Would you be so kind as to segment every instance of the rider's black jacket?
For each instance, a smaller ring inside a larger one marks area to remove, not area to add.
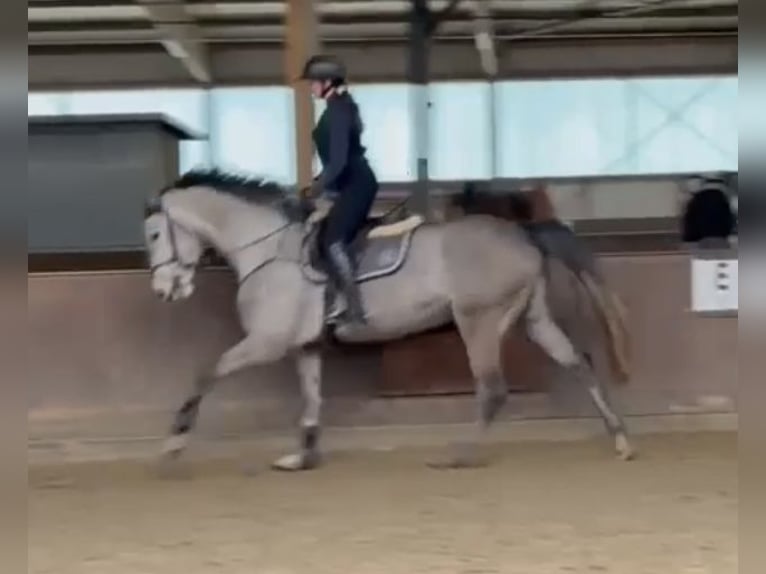
[[[313,140],[323,168],[320,179],[324,192],[334,196],[335,204],[328,217],[324,240],[329,244],[339,240],[346,244],[352,241],[365,222],[378,190],[378,182],[365,156],[365,150],[361,141],[363,126],[357,106],[350,94],[345,92],[332,95],[327,99],[327,105],[313,132]]]

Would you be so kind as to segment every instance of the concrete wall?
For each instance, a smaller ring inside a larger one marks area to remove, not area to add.
[[[146,272],[31,275],[29,279],[29,435],[32,439],[72,437],[143,437],[163,434],[196,373],[240,337],[233,308],[234,287],[228,273],[209,271],[201,277],[199,293],[190,301],[176,305],[163,304],[151,296]],[[609,277],[630,308],[636,366],[634,380],[617,395],[626,411],[635,415],[703,411],[734,412],[737,381],[737,318],[698,318],[689,313],[689,259],[683,254],[644,256],[611,256],[602,261]],[[330,357],[326,375],[326,422],[331,425],[381,425],[397,423],[459,422],[472,420],[474,409],[469,397],[386,400],[375,398],[380,355],[377,349],[363,349]],[[297,382],[290,368],[280,365],[243,374],[222,384],[204,406],[201,433],[211,435],[286,428],[292,425],[300,407]],[[516,396],[505,417],[591,416],[593,412],[582,392],[559,375],[550,394]]]
[[[681,210],[683,198],[683,191],[680,179],[670,178],[646,180],[627,178],[623,180],[609,180],[580,183],[553,183],[549,188],[549,193],[559,218],[571,221],[582,220],[676,218]]]

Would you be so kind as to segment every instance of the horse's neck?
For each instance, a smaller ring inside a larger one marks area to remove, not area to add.
[[[270,207],[246,202],[229,195],[202,188],[198,190],[189,190],[179,193],[172,198],[171,209],[182,224],[199,234],[202,239],[213,247],[222,255],[228,258],[230,263],[240,272],[247,272],[242,270],[254,256],[253,252],[270,248],[268,239],[260,242],[286,222],[283,216],[276,210]]]

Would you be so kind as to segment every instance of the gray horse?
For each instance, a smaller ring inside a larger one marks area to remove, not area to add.
[[[277,460],[273,467],[282,470],[312,469],[320,461],[319,438],[321,400],[322,342],[326,333],[326,284],[320,267],[311,263],[304,213],[298,213],[288,191],[275,184],[213,171],[187,173],[148,205],[144,227],[154,293],[168,301],[187,298],[193,294],[195,271],[206,247],[211,246],[227,259],[239,279],[238,311],[246,337],[223,354],[212,369],[197,380],[194,389],[178,411],[163,453],[170,460],[181,454],[197,418],[202,399],[220,379],[245,368],[271,363],[291,356],[295,361],[305,403],[300,425],[300,449]],[[454,322],[464,342],[475,379],[478,411],[478,434],[439,466],[470,466],[477,463],[475,448],[508,396],[501,370],[501,338],[522,319],[529,337],[585,386],[612,436],[619,456],[627,460],[634,454],[623,423],[581,351],[577,350],[551,317],[547,302],[542,256],[516,224],[487,216],[469,216],[444,224],[426,224],[413,219],[383,228],[373,229],[358,245],[358,276],[368,318],[367,326],[334,325],[333,336],[345,344],[393,340]]]

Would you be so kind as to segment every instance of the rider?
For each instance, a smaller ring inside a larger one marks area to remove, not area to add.
[[[358,284],[355,280],[355,274],[349,247],[365,223],[378,190],[378,182],[365,156],[365,149],[361,143],[363,125],[357,104],[349,93],[346,81],[346,71],[342,62],[332,56],[318,55],[309,59],[304,66],[302,78],[311,82],[312,96],[326,101],[326,107],[313,132],[313,140],[323,168],[312,187],[312,195],[325,197],[333,201],[321,234],[320,245],[323,255],[329,266],[329,276],[336,289],[340,289],[345,296],[347,317],[354,323],[366,323],[365,315]],[[330,318],[335,318],[342,312],[339,308]]]

